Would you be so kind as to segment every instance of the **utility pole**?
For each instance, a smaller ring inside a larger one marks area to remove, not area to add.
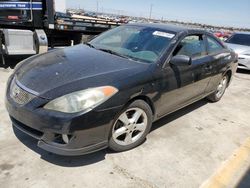
[[[152,15],[153,4],[150,5],[150,11],[149,18],[151,21]]]
[[[97,1],[96,7],[96,11],[98,14],[99,10],[99,1]]]

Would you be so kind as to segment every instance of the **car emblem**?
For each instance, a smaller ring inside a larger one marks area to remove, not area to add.
[[[12,96],[15,98],[19,98],[18,97],[21,91],[20,90],[18,87],[14,87],[12,92]]]

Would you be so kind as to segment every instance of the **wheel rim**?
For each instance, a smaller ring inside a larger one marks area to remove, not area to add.
[[[222,80],[220,82],[217,88],[216,96],[217,98],[221,98],[223,95],[226,89],[227,85],[227,76],[224,76]]]
[[[140,139],[144,133],[147,127],[148,119],[146,114],[145,111],[139,108],[131,108],[122,113],[116,121],[113,127],[112,133],[112,137],[115,142],[120,145],[125,146],[129,145],[134,143]]]

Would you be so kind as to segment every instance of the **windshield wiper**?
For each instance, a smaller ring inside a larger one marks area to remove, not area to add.
[[[105,49],[99,48],[98,50],[108,53],[110,53],[110,54],[118,56],[123,58],[130,59],[130,58],[124,55],[118,53],[109,49]]]
[[[134,57],[127,55],[123,55],[109,49],[101,49],[103,48],[99,49],[100,48],[96,49],[107,53],[108,53],[121,57],[129,60],[138,62],[142,63],[144,62]]]
[[[89,43],[85,43],[86,45],[92,48],[95,48],[95,46],[88,42]]]

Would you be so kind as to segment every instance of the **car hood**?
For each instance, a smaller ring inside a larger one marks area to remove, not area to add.
[[[140,63],[134,61],[110,54],[91,48],[85,45],[79,45],[57,50],[40,55],[32,57],[24,61],[16,70],[14,74],[19,83],[31,91],[39,94],[40,97],[51,99],[57,96],[75,91],[92,87],[96,87],[115,83],[118,79],[124,79],[128,76],[142,71],[149,66],[148,64]]]
[[[246,54],[250,53],[250,47],[248,46],[240,45],[236,44],[226,43],[227,46],[232,49],[238,54],[240,55],[241,54],[248,53]]]

